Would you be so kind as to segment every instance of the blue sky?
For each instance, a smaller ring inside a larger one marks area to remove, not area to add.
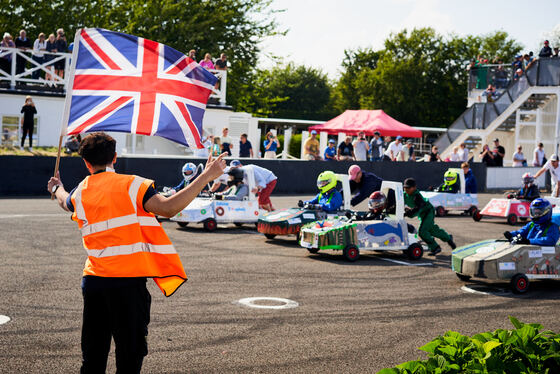
[[[492,0],[488,1],[424,0],[369,0],[274,0],[273,8],[287,10],[276,17],[281,29],[289,29],[287,36],[271,38],[262,43],[262,47],[265,54],[261,60],[261,67],[270,67],[272,63],[265,53],[283,56],[285,62],[292,62],[320,68],[332,78],[336,78],[343,55],[344,49],[362,47],[382,48],[383,42],[389,34],[407,28],[430,26],[444,34],[452,32],[460,35],[488,33],[497,30],[504,30],[512,37],[524,45],[526,51],[532,50],[537,53],[545,35],[560,23],[560,1],[544,0],[522,1],[516,0],[504,1]]]

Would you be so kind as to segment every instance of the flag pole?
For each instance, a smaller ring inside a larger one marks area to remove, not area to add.
[[[70,68],[68,74],[68,80],[66,89],[65,106],[64,105],[63,120],[61,126],[57,155],[53,176],[56,177],[59,170],[61,154],[62,141],[67,131],[71,103],[74,78],[77,59],[81,36],[82,29],[77,29],[74,40],[74,47],[72,53]],[[51,191],[51,200],[53,200],[55,196]]]

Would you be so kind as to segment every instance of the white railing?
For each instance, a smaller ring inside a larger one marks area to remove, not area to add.
[[[69,71],[71,57],[71,53],[62,53],[44,52],[43,57],[50,56],[51,60],[40,63],[32,59],[32,55],[31,50],[24,50],[16,48],[6,48],[4,47],[0,49],[0,58],[5,58],[10,59],[10,71],[7,72],[0,69],[0,82],[9,82],[10,90],[15,90],[20,83],[26,83],[26,89],[32,89],[34,85],[38,87],[43,87],[40,91],[48,91],[50,87],[58,90],[62,89],[65,93],[68,82],[67,74],[63,77],[56,75],[53,64],[64,61],[65,73]],[[221,105],[226,105],[227,70],[208,70],[218,78],[218,82],[209,98],[217,99]],[[16,74],[16,62],[18,57],[25,61],[26,66],[23,72]],[[45,72],[45,77],[52,77],[48,80],[40,76],[37,78],[33,78],[33,72]]]

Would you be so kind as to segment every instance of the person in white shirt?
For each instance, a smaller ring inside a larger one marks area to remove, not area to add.
[[[465,143],[461,143],[460,146],[459,154],[461,157],[460,161],[464,162],[468,162],[469,158],[469,149],[467,148]]]
[[[462,162],[462,160],[463,154],[460,154],[459,151],[459,147],[454,147],[453,150],[452,154],[450,156],[450,161],[453,162]]]
[[[358,134],[358,138],[354,141],[353,145],[354,149],[355,157],[357,161],[367,161],[369,149],[370,149],[369,144],[365,137],[365,133],[361,130]]]
[[[259,208],[269,211],[274,211],[270,197],[270,196],[276,185],[277,181],[276,175],[268,169],[252,164],[246,165],[242,165],[239,160],[233,160],[230,164],[230,168],[237,168],[241,167],[243,171],[252,170],[255,179],[256,187],[252,190],[253,194],[258,192],[258,198]]]
[[[543,144],[541,141],[535,149],[533,153],[533,158],[532,165],[535,166],[543,166],[544,160],[546,156],[545,153]]]
[[[535,174],[534,178],[535,180],[541,175],[547,171],[550,171],[552,192],[551,197],[558,197],[560,192],[560,173],[559,158],[555,153],[551,157],[539,171]]]
[[[200,149],[195,148],[193,152],[193,153],[195,157],[204,158],[208,158],[209,154],[209,150],[213,143],[213,136],[208,136],[210,137],[203,138],[202,137],[201,142],[204,147]]]
[[[32,59],[39,64],[44,64],[44,51],[46,51],[46,38],[44,33],[40,33],[35,41],[33,45]],[[32,72],[32,79],[39,79],[41,70],[39,69]],[[34,69],[37,66],[33,66]]]
[[[386,161],[397,161],[397,158],[398,154],[402,151],[403,147],[402,142],[401,144],[402,139],[401,135],[397,136],[395,141],[391,142],[387,148],[387,149],[384,154],[383,160]]]
[[[518,151],[513,154],[513,161],[512,166],[515,167],[521,167],[526,166],[526,159],[522,151],[522,147],[523,146],[519,145],[517,146],[517,150]]]

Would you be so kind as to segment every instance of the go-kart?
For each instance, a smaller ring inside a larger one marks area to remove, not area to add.
[[[531,201],[512,198],[511,199],[505,198],[494,198],[481,210],[476,210],[472,216],[474,221],[478,222],[484,217],[495,217],[506,218],[506,222],[511,225],[515,225],[519,221],[526,221],[530,216],[530,207]],[[551,197],[542,197],[550,202],[555,206],[559,205],[560,199]]]
[[[452,253],[452,269],[461,281],[468,281],[473,277],[496,280],[509,280],[512,291],[516,293],[526,293],[529,287],[529,280],[538,279],[556,279],[560,278],[559,272],[560,268],[560,249],[559,245],[546,247],[528,244],[517,244],[515,240],[511,242],[505,240],[487,240],[457,248]]]
[[[252,191],[256,184],[252,170],[245,170],[245,178],[249,188],[249,196],[243,200],[218,200],[216,196],[208,195],[205,197],[197,197],[185,208],[170,220],[177,222],[179,226],[185,227],[190,223],[202,223],[205,230],[210,231],[214,231],[219,223],[233,223],[237,226],[247,223],[256,224],[260,213],[263,212],[259,208],[257,197]]]
[[[430,201],[430,203],[434,206],[436,214],[439,217],[445,216],[449,211],[458,211],[464,214],[472,215],[477,209],[478,201],[477,194],[469,194],[465,193],[465,180],[463,170],[456,168],[449,168],[448,171],[456,172],[459,176],[460,192],[454,193],[431,191],[421,191],[421,194]]]
[[[423,256],[424,248],[418,237],[415,229],[404,220],[404,201],[402,183],[383,181],[380,189],[387,197],[392,189],[395,195],[395,214],[389,216],[383,220],[361,221],[354,221],[345,217],[339,217],[315,222],[305,225],[301,230],[300,245],[306,248],[311,253],[316,253],[320,250],[342,250],[344,257],[350,262],[356,261],[360,255],[360,250],[389,251],[403,251],[410,259],[417,260]]]
[[[342,193],[344,198],[343,209],[333,213],[327,213],[321,210],[319,206],[310,204],[297,208],[291,208],[278,210],[271,212],[264,213],[259,216],[257,227],[259,232],[264,234],[269,239],[273,239],[278,235],[296,235],[296,238],[299,239],[300,230],[303,225],[315,221],[337,216],[344,215],[350,208],[350,190],[348,176],[344,174],[337,174],[338,179],[342,185]]]

